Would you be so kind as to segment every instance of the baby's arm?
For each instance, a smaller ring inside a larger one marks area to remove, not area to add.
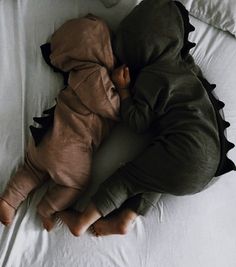
[[[130,95],[129,89],[130,81],[129,68],[124,65],[122,65],[122,66],[115,69],[112,74],[112,80],[120,96],[121,101],[131,96]]]
[[[119,120],[120,100],[119,94],[115,89],[114,85],[110,78],[106,68],[100,67],[91,73],[83,82],[78,85],[77,84],[76,71],[71,76],[69,80],[69,84],[74,91],[78,96],[80,100],[90,111],[99,115],[104,118],[115,120]]]
[[[154,112],[152,108],[152,104],[149,102],[155,100],[155,97],[152,97],[152,92],[145,92],[145,84],[139,88],[135,88],[134,96],[132,98],[129,91],[130,78],[128,67],[122,66],[114,70],[112,77],[113,82],[115,85],[119,93],[121,101],[121,116],[124,122],[131,128],[136,132],[141,133],[146,131],[149,127],[154,118]]]

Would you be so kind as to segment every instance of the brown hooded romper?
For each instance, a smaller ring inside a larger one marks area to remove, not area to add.
[[[54,123],[37,147],[31,139],[29,143],[24,164],[10,180],[1,198],[7,202],[16,209],[31,191],[50,178],[56,183],[50,188],[38,205],[38,211],[42,216],[47,217],[58,211],[65,209],[73,203],[81,192],[85,189],[89,181],[92,156],[94,151],[108,134],[114,121],[118,121],[119,107],[119,97],[109,76],[114,66],[114,59],[110,39],[110,32],[105,22],[91,14],[85,17],[68,21],[53,34],[51,41],[52,52],[50,56],[51,62],[55,67],[65,72],[69,72],[68,86],[59,93],[54,114]]]

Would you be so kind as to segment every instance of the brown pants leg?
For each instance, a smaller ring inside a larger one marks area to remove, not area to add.
[[[45,195],[44,196],[39,203],[37,209],[38,213],[43,217],[51,217],[55,212],[64,210],[65,209],[72,205],[77,199],[81,191],[81,190],[61,185],[55,184],[53,187],[49,188]]]
[[[49,188],[39,203],[37,209],[38,212],[42,217],[49,218],[56,212],[64,210],[71,206],[76,201],[78,197],[87,187],[89,183],[91,175],[90,174],[91,169],[92,153],[90,150],[83,151],[82,147],[80,152],[79,148],[75,148],[75,152],[73,155],[73,150],[64,152],[63,156],[59,154],[50,160],[48,166],[46,166],[49,171],[51,178],[54,182],[53,186]]]
[[[25,162],[23,166],[21,166],[13,177],[12,176],[10,180],[8,183],[6,188],[1,197],[4,200],[9,204],[16,209],[18,208],[22,201],[24,201],[32,190],[38,187],[49,178],[48,174],[44,171],[38,168],[32,161],[29,157],[29,154],[27,153],[25,158]]]

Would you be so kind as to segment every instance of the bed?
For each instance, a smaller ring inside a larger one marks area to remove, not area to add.
[[[147,217],[138,217],[131,231],[126,236],[115,235],[104,237],[94,237],[89,231],[80,237],[74,237],[63,224],[58,223],[50,233],[43,229],[36,211],[36,205],[49,185],[45,185],[34,193],[21,205],[11,226],[7,227],[0,226],[0,267],[61,267],[65,266],[76,267],[160,267],[236,267],[236,214],[235,210],[236,200],[236,172],[230,172],[219,179],[213,186],[196,195],[179,197],[163,194],[157,206]],[[112,1],[110,6],[109,1],[89,0],[90,1],[76,0],[65,1],[61,0],[2,0],[0,4],[0,53],[1,57],[0,70],[1,83],[0,96],[0,192],[2,192],[9,178],[23,160],[25,148],[29,135],[29,127],[32,123],[32,117],[41,115],[42,111],[53,105],[56,94],[63,86],[62,78],[48,67],[41,56],[40,45],[46,42],[54,30],[68,19],[84,15],[90,12],[105,18],[114,30],[119,22],[139,1],[135,0]],[[216,5],[208,5],[203,1],[182,0],[191,13],[191,22],[196,29],[189,38],[198,45],[190,51],[210,82],[217,84],[216,95],[225,103],[224,116],[232,125],[227,131],[227,137],[231,142],[236,143],[236,78],[235,74],[236,64],[236,18],[236,7],[233,0],[224,1],[227,5],[217,5],[220,1],[212,0]],[[100,182],[110,175],[113,171],[126,161],[132,159],[145,145],[149,139],[149,135],[141,136],[135,134],[120,124],[114,130],[108,140],[104,143],[95,156],[92,173],[93,179],[92,187],[79,199],[75,207],[82,210]],[[236,162],[236,148],[228,153],[229,158]],[[223,16],[228,12],[232,12],[230,16]],[[215,18],[208,14],[218,14]]]

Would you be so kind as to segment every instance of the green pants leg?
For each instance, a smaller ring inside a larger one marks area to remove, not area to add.
[[[128,199],[121,205],[120,209],[130,209],[140,215],[144,216],[152,210],[156,208],[157,208],[157,204],[160,198],[161,198],[161,194],[160,193],[150,192],[145,192],[147,193],[138,194]]]

